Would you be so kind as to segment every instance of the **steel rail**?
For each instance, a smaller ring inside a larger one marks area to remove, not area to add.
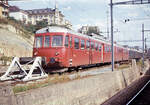
[[[143,91],[150,82],[150,79],[139,92],[125,105],[130,105],[131,102]]]

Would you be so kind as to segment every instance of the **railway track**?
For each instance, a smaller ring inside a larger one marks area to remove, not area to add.
[[[96,75],[107,72],[110,72],[111,70],[110,64],[101,64],[101,65],[86,67],[81,67],[77,69],[77,68],[72,69],[68,71],[69,70],[63,69],[56,69],[55,67],[55,70],[51,69],[46,69],[42,70],[44,71],[48,74],[50,75],[48,76],[52,76],[56,74],[63,75],[61,74],[68,76],[71,80],[76,78],[76,76],[77,74],[81,76],[79,77],[82,77]],[[24,77],[19,77],[15,78],[11,77],[11,75],[7,78],[12,78],[10,79],[2,82],[1,80],[1,84],[3,84],[8,83],[13,85],[16,84],[20,84],[27,83],[28,81],[24,81],[23,83],[22,78]],[[10,72],[11,74],[16,75],[20,75],[21,72],[19,71],[13,71],[15,72]],[[6,69],[8,68],[3,68],[3,70],[0,69],[0,77],[5,73],[5,69]],[[40,71],[39,70],[35,70],[33,73],[33,76],[37,76],[35,75],[40,74]],[[28,73],[31,71],[27,70],[24,72]],[[34,81],[35,80],[31,80],[29,81]],[[36,80],[38,80],[37,78]],[[62,72],[59,72],[60,71]]]
[[[111,70],[111,69],[110,65],[103,65],[98,67],[94,67],[82,68],[84,69],[79,68],[78,70],[74,70],[67,72],[68,71],[63,72],[59,73],[61,72],[46,72],[51,76],[52,76],[56,74],[62,75],[66,75],[71,79],[75,79],[76,75],[77,74],[81,76],[81,77],[88,76],[97,75],[101,73],[108,72],[112,71]],[[19,79],[14,79],[6,81],[2,81],[1,80],[0,85],[3,84],[9,84],[13,85],[20,84],[24,84],[28,82],[31,82],[29,81],[24,82],[22,81],[18,78]],[[0,72],[0,75],[4,74],[4,72]],[[58,69],[55,71],[60,71]],[[45,70],[48,71],[48,70],[49,69]]]
[[[125,105],[150,105],[150,79],[139,92]]]

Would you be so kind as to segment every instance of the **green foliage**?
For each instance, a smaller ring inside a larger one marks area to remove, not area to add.
[[[15,93],[22,92],[28,90],[27,87],[23,86],[17,86],[13,88],[13,92]]]
[[[44,21],[37,21],[37,24],[35,25],[29,24],[24,26],[25,30],[26,30],[33,33],[37,30],[38,30],[47,26],[48,26],[48,23],[47,22],[43,20]]]
[[[0,57],[0,59],[3,63],[3,65],[7,65],[7,62],[10,62],[12,59],[12,57],[11,57],[4,56]]]
[[[65,82],[70,81],[71,80],[67,77],[69,76],[64,75],[58,76],[60,75],[54,75],[54,77],[51,76],[51,74],[48,78],[43,81],[39,82],[32,83],[27,85],[19,86],[14,86],[13,88],[13,92],[16,93],[23,92],[29,90],[38,88],[43,87],[45,87],[53,84]]]
[[[4,19],[0,18],[0,24],[8,24],[8,23],[7,19]]]
[[[117,69],[122,69],[120,70],[127,68],[131,67],[130,66],[129,64],[122,64],[124,65],[120,65]]]
[[[35,30],[34,26],[35,27],[36,26],[30,25],[26,25],[20,21],[17,20],[12,17],[8,17],[7,19],[1,18],[0,20],[0,24],[4,24],[8,25],[9,24],[16,28],[16,30],[20,31],[21,32],[20,35],[22,35],[24,37],[29,39],[33,34],[33,33]]]
[[[141,59],[137,62],[137,66],[138,65],[142,67],[143,65],[143,60]],[[147,66],[145,64],[144,62],[144,66]]]
[[[31,24],[26,25],[24,26],[25,30],[30,31],[28,32],[34,33],[36,30],[35,26]]]
[[[48,24],[45,20],[41,21],[37,21],[36,25],[35,26],[36,31],[37,30],[45,27],[49,25]]]

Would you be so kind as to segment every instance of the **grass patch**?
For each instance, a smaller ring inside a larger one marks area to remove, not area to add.
[[[120,65],[117,69],[122,69],[129,68],[131,66],[128,64],[122,64],[124,65]]]
[[[30,36],[33,36],[33,31],[28,30],[28,28],[26,27],[29,27],[20,21],[13,19],[15,18],[9,17],[5,19],[3,18],[0,19],[0,24],[5,25],[11,25],[17,29],[17,30],[21,32],[20,35],[21,35],[26,38],[28,39],[32,37]]]
[[[2,63],[5,67],[7,64],[7,62],[11,62],[12,58],[13,57],[1,56],[0,59],[1,62],[2,60]]]
[[[28,84],[27,85],[17,86],[17,85],[13,87],[13,91],[15,94],[21,92],[23,92],[29,90],[38,88],[43,87],[44,87],[54,84],[66,82],[71,80],[70,79],[67,75],[63,75],[59,76],[60,75],[53,75],[55,76],[50,76],[46,79],[42,81]]]
[[[137,63],[137,65],[142,67],[143,63],[142,59],[140,59]]]

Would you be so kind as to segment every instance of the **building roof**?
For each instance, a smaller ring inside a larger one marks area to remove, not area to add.
[[[10,12],[19,12],[21,10],[16,6],[10,6],[9,9]]]
[[[2,1],[0,0],[0,5],[8,8],[9,6],[7,1]]]
[[[54,14],[55,13],[55,9],[49,8],[45,8],[47,9],[38,9],[28,10],[24,10],[30,15],[43,15]],[[60,15],[64,17],[64,16],[59,10]]]

